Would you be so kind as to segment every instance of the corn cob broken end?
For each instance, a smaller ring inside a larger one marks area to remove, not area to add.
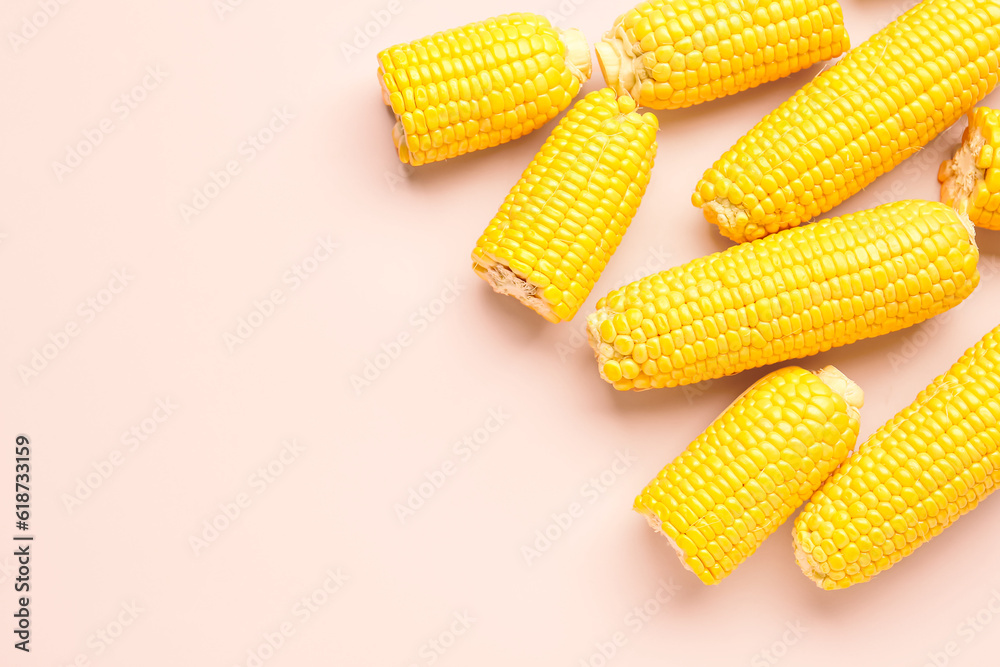
[[[558,30],[559,38],[567,48],[566,57],[567,68],[579,79],[581,83],[585,83],[592,75],[592,60],[588,42],[580,29],[571,28],[564,30]]]
[[[595,43],[597,58],[602,74],[608,86],[612,88],[617,95],[629,95],[635,99],[639,99],[639,85],[644,71],[641,65],[626,47],[626,36],[623,28],[619,25],[616,29],[605,34],[602,40]]]
[[[977,166],[978,158],[986,142],[985,136],[974,124],[970,114],[969,125],[964,134],[962,142],[952,159],[943,162],[939,168],[938,179],[941,184],[941,201],[951,206],[961,213],[967,212],[970,198],[976,190],[977,184],[985,179],[985,170]]]
[[[750,222],[749,215],[745,207],[734,204],[727,199],[715,199],[702,204],[702,209],[707,221],[718,226],[721,234],[735,241],[741,242],[762,238],[769,233],[766,229]]]
[[[698,575],[687,561],[687,555],[674,539],[667,534],[662,528],[662,522],[655,512],[655,511],[644,505],[637,504],[632,508],[646,519],[648,524],[655,532],[666,540],[674,551],[683,568],[689,572]]]
[[[852,417],[860,418],[860,410],[864,405],[864,393],[860,386],[850,379],[834,366],[830,365],[813,373],[822,381],[845,400]]]
[[[555,313],[547,302],[539,296],[537,287],[519,276],[510,268],[504,264],[499,262],[487,267],[483,267],[477,263],[474,267],[477,272],[491,287],[497,293],[514,297],[523,304],[538,313],[548,321],[555,323],[560,321],[559,316]]]
[[[824,588],[825,575],[819,570],[814,567],[811,554],[806,551],[801,545],[796,531],[793,531],[793,542],[795,561],[803,573],[808,578],[821,588]]]

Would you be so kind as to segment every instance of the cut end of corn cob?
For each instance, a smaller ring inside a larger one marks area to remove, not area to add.
[[[590,93],[574,105],[552,133],[505,200],[472,251],[473,269],[499,293],[512,296],[553,323],[570,319],[578,312],[621,240],[637,210],[647,186],[656,151],[657,118],[653,113],[638,114],[634,100],[606,88]]]
[[[806,551],[805,547],[801,544],[797,535],[793,532],[793,545],[795,561],[805,576],[824,589],[823,582],[825,577],[818,563],[813,557],[811,553]]]
[[[578,29],[556,30],[543,16],[527,13],[500,16],[385,49],[378,54],[378,74],[383,100],[397,117],[391,134],[401,162],[417,165],[438,161],[514,140],[544,125],[569,105],[593,70],[588,42]]]
[[[699,577],[705,584],[712,585],[719,582],[707,574],[703,567],[697,571],[688,561],[689,557],[685,550],[679,546],[674,536],[663,529],[663,520],[651,509],[637,498],[632,509],[644,517],[651,529],[666,540],[674,552],[678,560],[684,569]]]
[[[977,184],[985,180],[985,169],[979,168],[977,164],[987,139],[974,121],[974,113],[970,113],[968,126],[963,135],[963,140],[952,159],[942,162],[937,178],[941,184],[941,201],[964,213],[968,211],[969,200],[976,188]]]
[[[836,0],[764,0],[749,7],[742,0],[652,0],[640,4],[617,19],[613,28],[595,46],[599,63],[606,82],[620,95],[629,94],[642,106],[657,109],[682,108],[735,93],[788,75],[823,60],[840,56],[850,46],[841,9]]]
[[[800,506],[851,453],[860,431],[859,410],[864,397],[859,387],[833,366],[814,374],[793,365],[767,375],[741,394],[682,454],[662,470],[635,500],[634,509],[644,515],[652,528],[666,537],[685,567],[707,584],[719,583],[742,562]]]
[[[549,322],[559,322],[560,318],[554,311],[552,307],[540,294],[539,287],[520,276],[506,264],[499,262],[486,266],[476,264],[480,259],[473,254],[474,268],[481,277],[499,294],[513,297],[542,316]]]
[[[968,112],[996,86],[1000,73],[1000,13],[994,0],[924,0],[825,70],[758,123],[706,171],[692,195],[692,203],[731,240],[743,242],[798,225],[828,211],[925,146],[928,142]]]
[[[816,492],[795,521],[793,540],[796,560],[805,575],[827,591],[868,581],[944,530],[1000,486],[1000,326],[967,351],[959,361],[918,395],[915,401],[872,435]]]
[[[864,393],[860,386],[850,379],[834,366],[828,366],[814,373],[817,377],[831,388],[835,393],[843,398],[854,419],[860,419],[860,410],[864,405]]]
[[[963,301],[979,285],[978,250],[969,218],[938,202],[906,200],[784,231],[701,258],[620,287],[601,299],[587,321],[588,338],[597,359],[600,376],[619,390],[639,390],[692,384],[783,361],[805,357],[859,340],[902,329],[944,312]]]
[[[566,65],[581,84],[589,80],[592,74],[592,59],[589,44],[583,33],[579,29],[572,28],[564,30],[557,30],[559,38],[566,47]]]
[[[984,107],[979,107],[968,114],[968,126],[964,133],[962,142],[951,160],[943,161],[937,178],[941,183],[941,201],[968,215],[975,225],[992,230],[1000,230],[1000,112]]]
[[[602,41],[595,43],[597,58],[603,77],[607,85],[620,95],[628,95],[638,99],[638,91],[635,87],[638,80],[635,64],[635,58],[626,48],[625,42],[613,33],[606,34]]]

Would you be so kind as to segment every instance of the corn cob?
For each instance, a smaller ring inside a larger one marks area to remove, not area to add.
[[[946,374],[937,378],[906,408],[868,439],[811,499],[795,522],[794,541],[796,559],[805,574],[824,589],[844,588],[868,580],[900,560],[975,507],[1000,484],[1000,326],[971,348]]]
[[[771,372],[748,389],[674,461],[665,467],[635,500],[634,509],[645,516],[653,528],[668,538],[684,565],[706,584],[715,584],[727,576],[791,515],[851,453],[859,433],[859,410],[863,404],[863,391],[832,366],[814,374],[794,366]]]
[[[553,323],[571,319],[583,304],[626,231],[645,192],[656,151],[657,118],[651,113],[639,114],[631,97],[618,98],[609,87],[584,96],[562,119],[501,205],[500,209],[478,241],[472,255],[474,270],[498,292],[512,295]]]
[[[724,235],[737,242],[755,239],[804,222],[834,207],[915,152],[977,104],[997,84],[1000,67],[1000,5],[994,0],[925,0],[824,71],[756,125],[714,164],[697,184],[692,201]]]
[[[839,56],[850,47],[841,9],[836,0],[653,0],[641,3],[617,19],[614,26],[596,46],[598,60],[606,82],[619,94],[629,94],[642,106],[658,109],[682,108],[735,93],[786,76],[823,60]]]
[[[964,300],[979,283],[978,254],[971,222],[942,203],[911,200],[899,202],[785,231],[752,243],[738,245],[635,282],[611,292],[597,303],[597,311],[587,318],[588,337],[596,352],[601,377],[620,390],[668,387],[699,382],[782,361],[805,357],[837,346],[905,328],[943,312]]]
[[[963,136],[963,142],[952,159],[942,163],[938,177],[942,184],[940,200],[967,214],[975,225],[992,230],[1000,230],[1000,112],[986,107],[978,107],[968,115],[968,126]]]
[[[438,161],[514,140],[544,125],[569,105],[591,73],[591,58],[587,41],[577,29],[557,30],[544,17],[527,13],[500,16],[387,48],[378,54],[380,82],[384,101],[396,115],[393,137],[401,162],[417,165]]]

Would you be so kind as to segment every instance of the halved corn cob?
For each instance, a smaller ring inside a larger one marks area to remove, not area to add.
[[[742,244],[640,280],[611,292],[597,303],[597,311],[587,318],[588,337],[597,354],[600,376],[620,390],[671,387],[729,375],[760,366],[803,357],[852,342],[905,328],[948,310],[966,298],[979,283],[978,252],[971,222],[941,202],[903,201],[785,231],[747,244]]]
[[[1000,71],[1000,7],[996,0],[925,0],[824,71],[756,125],[714,164],[697,184],[692,201],[725,236],[741,243],[802,223],[834,207],[915,152],[977,104],[996,85]]]
[[[653,0],[641,3],[618,18],[613,27],[596,46],[598,61],[607,84],[619,94],[629,94],[642,106],[657,109],[676,109],[725,96],[786,76],[823,60],[839,56],[850,47],[841,9],[836,0]]]
[[[715,584],[725,578],[810,497],[851,452],[857,440],[864,395],[860,387],[831,365],[815,374],[792,365],[764,376],[738,397],[687,449],[656,476],[635,500],[633,509],[646,517],[653,529],[667,537],[684,566],[707,584]]]
[[[910,405],[880,429],[833,475],[804,508],[794,524],[795,558],[806,575],[824,589],[844,588],[868,580],[900,560],[975,507],[1000,484],[1000,326],[971,348],[947,373],[934,380]]]
[[[474,270],[499,293],[512,295],[553,323],[571,319],[583,304],[629,226],[645,192],[656,151],[657,118],[652,113],[638,114],[634,100],[626,96],[618,98],[609,87],[586,95],[563,118],[522,175],[479,240],[472,254]]]
[[[833,366],[814,373],[792,366],[771,373],[754,384],[673,461],[635,498],[634,509],[645,516],[653,528],[668,538],[684,565],[706,584],[717,584],[741,563],[823,484],[852,451],[859,433],[859,410],[863,405],[863,391]]]
[[[568,106],[591,73],[591,57],[587,41],[577,29],[557,30],[545,18],[528,12],[504,15],[387,48],[378,54],[380,83],[384,102],[392,108],[397,120],[392,134],[401,162],[418,165],[441,160],[510,141],[541,127]]]
[[[975,225],[992,230],[1000,230],[1000,112],[986,107],[978,107],[968,114],[968,126],[964,133],[962,143],[952,159],[942,163],[938,176],[941,183],[941,201],[967,214]]]

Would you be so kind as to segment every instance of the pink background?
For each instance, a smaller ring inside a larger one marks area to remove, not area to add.
[[[413,170],[398,164],[375,78],[375,55],[380,48],[509,10],[549,11],[595,40],[633,0],[399,1],[387,25],[350,57],[344,49],[389,2],[244,1],[220,16],[219,2],[69,2],[22,44],[9,41],[39,9],[38,0],[10,0],[3,5],[0,239],[0,328],[6,368],[0,390],[3,447],[0,544],[13,544],[13,437],[24,432],[33,439],[33,652],[14,652],[8,629],[0,653],[2,665],[255,665],[462,665],[922,665],[931,658],[971,667],[993,663],[1000,645],[1000,574],[996,572],[1000,502],[992,500],[875,581],[843,592],[823,592],[799,573],[787,524],[729,579],[709,589],[680,567],[669,547],[629,507],[640,488],[764,370],[685,389],[619,395],[601,380],[581,329],[597,298],[628,280],[728,246],[688,202],[695,182],[725,148],[820,69],[693,109],[660,113],[659,155],[645,203],[591,298],[574,322],[555,326],[475,279],[468,258],[474,242],[547,134],[545,129],[508,146]],[[982,231],[983,284],[963,306],[931,323],[809,359],[809,368],[834,363],[867,391],[862,436],[870,434],[1000,320],[1000,234]],[[907,197],[937,198],[936,170],[961,137],[964,121],[835,212],[844,213]],[[847,27],[856,45],[913,2],[844,0]],[[522,549],[577,502],[574,522],[529,564]],[[14,607],[12,547],[0,546],[0,608],[9,628]],[[396,510],[420,484],[443,475],[444,481],[414,514],[401,521]],[[101,141],[72,172],[57,175],[52,164],[99,131]],[[185,221],[180,208],[213,181],[223,186],[205,210]],[[350,381],[370,361],[386,366],[358,395]],[[240,145],[272,123],[278,130],[259,151]],[[226,342],[247,317],[260,325],[244,343]],[[52,356],[37,376],[21,377],[36,351]],[[493,434],[484,431],[491,409],[505,415]],[[964,619],[982,612],[993,624],[974,629]],[[480,438],[479,452],[458,442]]]

